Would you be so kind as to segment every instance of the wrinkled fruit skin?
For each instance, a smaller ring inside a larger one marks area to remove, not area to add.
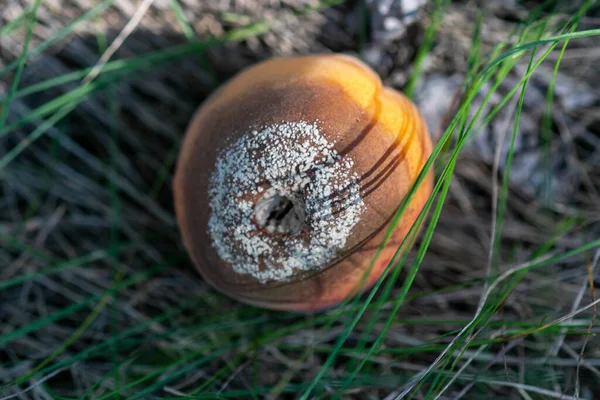
[[[197,111],[187,130],[176,169],[174,195],[177,218],[185,246],[193,262],[205,280],[223,293],[248,304],[273,309],[297,311],[315,311],[331,307],[373,285],[381,275],[420,212],[431,192],[433,179],[431,170],[419,187],[388,242],[377,259],[362,286],[358,286],[384,237],[392,217],[431,154],[432,144],[423,119],[413,103],[399,92],[382,86],[380,79],[372,70],[356,59],[340,55],[316,55],[271,59],[244,70],[216,91]],[[359,175],[360,192],[365,205],[364,211],[337,257],[320,270],[301,273],[287,281],[261,282],[250,275],[237,273],[230,264],[221,259],[211,242],[207,227],[210,216],[209,181],[217,159],[219,150],[250,132],[283,121],[317,121],[323,135],[333,142],[338,153],[354,160],[353,171]]]

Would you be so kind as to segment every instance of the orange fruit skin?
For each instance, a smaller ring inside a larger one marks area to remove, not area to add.
[[[378,280],[410,229],[432,191],[433,175],[429,172],[418,188],[386,246],[382,249],[368,276],[364,276],[384,237],[394,214],[419,174],[432,151],[432,143],[423,118],[413,103],[399,91],[383,86],[378,76],[366,65],[354,58],[342,55],[311,55],[271,59],[247,68],[217,90],[200,106],[189,125],[179,155],[174,182],[175,209],[184,244],[194,264],[204,279],[221,292],[242,302],[265,308],[294,311],[317,311],[331,307],[371,287]],[[269,124],[299,120],[317,124],[325,137],[335,143],[335,151],[354,160],[353,171],[361,177],[360,188],[365,204],[365,211],[338,257],[320,270],[300,274],[284,282],[261,282],[249,275],[236,272],[231,265],[221,259],[211,244],[207,226],[210,213],[209,206],[208,182],[219,152],[229,143]],[[407,251],[412,243],[408,243],[401,251]]]

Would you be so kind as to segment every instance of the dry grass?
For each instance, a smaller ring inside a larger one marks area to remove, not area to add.
[[[13,98],[0,139],[0,157],[21,146],[23,150],[0,169],[0,381],[0,398],[19,398],[163,398],[194,394],[194,398],[297,397],[320,371],[346,326],[354,304],[341,315],[330,313],[308,316],[270,312],[243,306],[216,293],[203,282],[188,261],[175,225],[171,196],[172,168],[183,132],[195,108],[221,82],[245,66],[274,55],[329,51],[355,53],[361,50],[387,83],[403,89],[428,24],[430,4],[401,36],[386,40],[365,28],[360,3],[348,2],[330,7],[308,0],[211,2],[155,0],[121,44],[110,46],[145,2],[116,0],[25,63],[17,90],[99,64],[106,49],[116,50],[111,60],[125,60],[112,74],[82,75],[78,80]],[[414,376],[427,368],[471,319],[492,277],[541,255],[566,253],[600,238],[600,37],[594,36],[571,42],[564,56],[556,83],[549,137],[544,135],[545,100],[560,45],[533,75],[524,98],[499,250],[489,261],[496,212],[517,100],[511,101],[492,121],[486,122],[460,156],[437,228],[416,279],[378,350],[339,397],[367,399],[394,398]],[[520,275],[506,298],[493,298],[499,308],[488,321],[470,334],[474,342],[456,354],[456,367],[445,371],[456,378],[442,398],[570,398],[576,394],[590,400],[600,393],[600,345],[594,307],[572,313],[598,299],[600,251],[592,249]],[[448,124],[460,96],[477,16],[471,1],[462,1],[447,8],[414,94],[437,140]],[[369,308],[348,337],[315,395],[332,398],[365,354],[359,343],[372,344],[383,331],[406,271],[380,311]],[[85,0],[42,2],[28,47],[32,49],[60,34],[61,29],[97,5]],[[505,38],[529,9],[502,7],[493,2],[482,15],[482,55]],[[150,68],[135,70],[138,57],[173,48],[194,38],[224,37],[232,32],[242,35],[200,50],[148,60]],[[0,35],[0,70],[20,59],[29,26],[27,20]],[[524,76],[528,56],[505,79],[485,110],[490,110]],[[31,1],[5,1],[0,8],[0,31],[18,18]],[[8,96],[19,69],[0,75],[0,98]],[[599,27],[600,11],[592,9],[582,20],[579,30]],[[427,398],[433,376],[413,397]],[[476,111],[487,93],[485,87],[471,108]],[[90,97],[77,97],[80,89],[94,91]],[[370,317],[376,311],[380,315],[370,330]],[[185,19],[178,18],[179,3]]]

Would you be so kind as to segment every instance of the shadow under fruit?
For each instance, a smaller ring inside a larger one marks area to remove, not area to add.
[[[334,305],[374,284],[408,232],[431,192],[433,179],[431,172],[421,184],[390,239],[366,277],[362,279],[383,239],[391,219],[431,153],[431,141],[422,117],[412,102],[399,92],[382,86],[379,77],[360,61],[344,55],[313,55],[271,59],[244,70],[221,87],[198,109],[187,130],[176,167],[174,191],[176,214],[186,248],[203,278],[220,291],[243,302],[272,309],[303,311],[320,310]]]

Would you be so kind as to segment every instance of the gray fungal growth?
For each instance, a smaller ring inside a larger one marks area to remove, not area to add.
[[[255,220],[259,227],[263,228],[272,233],[289,234],[296,234],[300,232],[304,224],[306,215],[303,203],[299,200],[280,195],[276,190],[270,188],[256,204],[254,212]]]
[[[207,229],[218,255],[232,266],[237,273],[250,275],[262,282],[290,280],[298,272],[319,270],[333,260],[344,246],[365,207],[358,184],[359,176],[351,170],[355,162],[349,157],[342,158],[321,133],[316,123],[300,121],[276,124],[257,131],[250,132],[219,153],[211,178],[209,190],[211,212]]]

